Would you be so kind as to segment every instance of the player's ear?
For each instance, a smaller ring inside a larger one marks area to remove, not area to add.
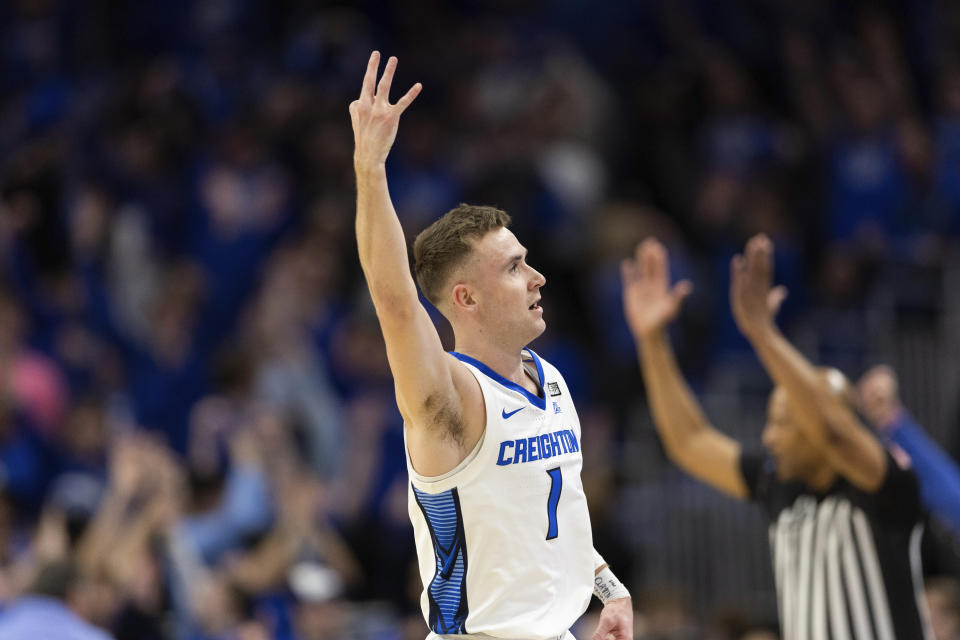
[[[466,283],[457,283],[453,288],[451,295],[455,307],[467,311],[474,311],[477,306],[477,301],[471,288]]]

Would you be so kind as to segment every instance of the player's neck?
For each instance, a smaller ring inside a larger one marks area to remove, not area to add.
[[[519,384],[523,384],[525,377],[522,361],[521,348],[513,349],[504,349],[479,341],[463,340],[457,338],[455,350],[481,362],[494,371],[505,378]]]

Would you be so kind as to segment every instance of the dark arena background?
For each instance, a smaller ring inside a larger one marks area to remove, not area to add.
[[[459,202],[495,205],[510,212],[533,265],[548,277],[542,301],[548,330],[531,346],[563,371],[578,406],[595,545],[633,593],[638,640],[768,640],[780,637],[766,522],[756,505],[736,502],[686,476],[668,461],[655,431],[621,301],[619,263],[643,237],[657,236],[669,249],[675,276],[696,285],[671,333],[683,371],[716,427],[760,451],[770,380],[733,322],[728,299],[730,259],[754,233],[765,232],[776,242],[775,279],[790,289],[778,323],[805,355],[856,380],[874,364],[889,363],[899,376],[901,401],[953,463],[960,446],[960,3],[943,0],[835,3],[827,0],[467,2],[317,2],[290,0],[2,0],[0,18],[0,620],[25,600],[61,603],[118,640],[420,640],[426,636],[407,499],[403,433],[380,330],[359,266],[354,229],[353,137],[348,112],[372,49],[400,58],[393,98],[420,81],[423,93],[403,116],[387,169],[396,210],[409,237]],[[922,551],[935,640],[960,638],[960,557],[950,516],[929,516]],[[574,633],[589,639],[599,606],[596,601]],[[452,348],[449,328],[437,317],[446,348]]]

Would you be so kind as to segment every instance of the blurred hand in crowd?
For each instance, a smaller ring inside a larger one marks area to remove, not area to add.
[[[49,506],[44,509],[39,521],[33,543],[33,548],[37,563],[40,564],[62,560],[67,556],[69,549],[69,540],[66,521],[66,514],[59,508]]]
[[[109,475],[110,489],[115,496],[125,500],[129,499],[139,490],[143,477],[144,472],[141,462],[141,456],[139,446],[140,438],[132,434],[125,434],[117,437],[114,441],[110,457]]]
[[[263,457],[262,452],[262,443],[258,431],[251,425],[245,424],[239,428],[230,436],[229,443],[231,462],[236,465],[259,466],[262,462]]]
[[[290,531],[302,535],[309,535],[317,525],[318,519],[322,512],[322,504],[325,488],[318,478],[309,473],[301,472],[293,472],[289,477],[283,478],[279,487],[279,492],[285,499],[279,503],[279,514],[280,524]]]

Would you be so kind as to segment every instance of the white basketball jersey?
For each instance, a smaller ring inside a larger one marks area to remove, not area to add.
[[[580,424],[568,388],[557,370],[528,349],[538,374],[544,398],[534,395],[473,359],[454,352],[480,382],[486,409],[486,430],[476,448],[456,469],[442,476],[429,478],[417,475],[406,455],[411,482],[408,505],[415,536],[421,578],[425,587],[420,603],[430,629],[437,634],[479,634],[519,640],[543,640],[564,634],[586,609],[592,595],[594,571],[592,532],[581,480]]]

